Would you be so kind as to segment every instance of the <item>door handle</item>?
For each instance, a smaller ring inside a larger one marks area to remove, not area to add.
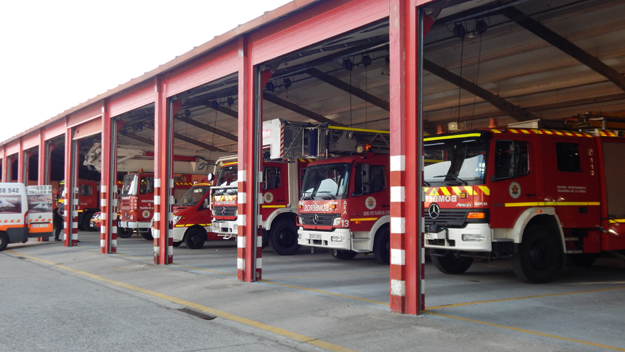
[[[534,197],[538,195],[533,193],[529,193],[524,196],[529,197]]]

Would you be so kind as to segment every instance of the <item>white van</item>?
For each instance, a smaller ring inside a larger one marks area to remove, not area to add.
[[[4,250],[9,243],[26,243],[30,237],[49,237],[53,235],[53,219],[52,215],[53,209],[52,186],[48,185],[42,186],[30,186],[26,187],[23,183],[0,183],[0,251]]]

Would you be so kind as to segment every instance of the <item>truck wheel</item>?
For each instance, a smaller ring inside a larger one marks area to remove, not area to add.
[[[390,262],[390,231],[388,227],[384,227],[377,232],[374,243],[373,252],[375,258],[379,263],[388,265]]]
[[[182,241],[178,241],[180,242],[173,242],[173,247],[179,247],[182,243]]]
[[[118,227],[117,229],[117,233],[118,237],[123,238],[127,238],[131,237],[133,232],[131,229]]]
[[[358,253],[350,250],[344,250],[330,249],[329,251],[332,256],[337,259],[344,260],[350,260],[354,258],[357,254]]]
[[[431,255],[431,260],[434,265],[440,272],[448,274],[461,274],[465,272],[469,269],[473,262],[473,258],[469,257],[463,257],[459,256],[460,253],[456,251],[448,251],[443,255]]]
[[[296,253],[300,248],[298,241],[297,227],[294,220],[290,219],[282,219],[277,222],[270,231],[268,241],[269,245],[274,252],[281,255],[291,255]]]
[[[9,238],[7,233],[5,232],[0,232],[0,251],[2,251],[6,249],[8,245],[9,241]]]
[[[192,227],[186,232],[184,241],[188,248],[193,249],[197,249],[202,248],[207,237],[206,231],[202,228],[196,227]]]
[[[140,232],[141,236],[145,238],[146,240],[150,240],[150,241],[154,239],[151,233],[151,231],[143,231],[145,232]]]
[[[519,246],[518,251],[512,258],[513,269],[517,277],[523,281],[530,283],[544,283],[550,281],[560,267],[562,254],[557,237],[551,233],[546,227],[538,225],[528,227],[525,231],[522,242]]]

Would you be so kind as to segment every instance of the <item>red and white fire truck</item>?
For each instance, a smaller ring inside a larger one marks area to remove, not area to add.
[[[78,203],[77,207],[78,215],[78,226],[79,230],[89,230],[94,231],[97,229],[91,226],[91,219],[94,214],[100,211],[99,204],[99,196],[98,181],[82,179],[78,179],[77,183],[78,193]],[[66,194],[64,181],[60,181],[60,185],[62,188],[60,197],[64,200]]]
[[[579,266],[590,266],[601,252],[623,253],[625,249],[625,188],[621,180],[623,172],[622,156],[625,151],[625,140],[616,133],[603,130],[588,131],[540,129],[537,120],[504,128],[495,128],[424,137],[424,152],[427,165],[424,169],[424,193],[425,247],[429,248],[433,264],[443,273],[456,274],[465,272],[475,259],[487,261],[498,258],[511,258],[514,272],[523,281],[534,283],[547,282],[566,265],[566,257]],[[593,127],[591,123],[577,123],[576,127]],[[601,128],[611,128],[605,122]]]
[[[296,220],[297,210],[295,206],[299,192],[300,180],[300,174],[309,161],[300,158],[290,161],[263,161],[262,201],[260,212],[262,220],[263,240],[263,246],[268,244],[275,253],[283,255],[288,255],[296,253],[300,247],[297,242],[297,231]],[[218,159],[219,172],[215,182],[215,186],[211,187],[212,231],[225,239],[235,237],[238,231],[237,220],[237,198],[238,188],[237,184],[238,164],[236,157]]]
[[[151,224],[154,213],[154,176],[152,172],[154,168],[153,152],[132,146],[117,146],[117,172],[129,172],[124,176],[119,196],[119,203],[120,211],[117,230],[119,237],[125,238],[129,237],[136,231],[148,240],[152,240],[151,229]],[[205,174],[210,155],[203,154],[193,151],[177,150],[174,156],[174,199],[181,199],[193,186],[190,175]],[[101,149],[99,144],[95,144],[86,155],[84,164],[92,167],[99,171],[101,170]],[[188,246],[199,248],[204,244],[197,239]],[[179,238],[174,236],[173,241],[177,245],[184,241],[184,237]],[[224,154],[211,152],[217,156]],[[180,234],[178,230],[174,235]]]
[[[191,187],[182,198],[177,201],[173,208],[173,230],[172,235],[174,247],[178,247],[183,241],[189,248],[194,249],[201,248],[206,240],[222,240],[222,237],[212,232],[211,227],[212,214],[209,205],[210,183],[207,179],[203,179]]]

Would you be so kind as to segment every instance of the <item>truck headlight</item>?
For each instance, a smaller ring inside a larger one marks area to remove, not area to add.
[[[173,225],[175,225],[180,221],[182,217],[180,216],[174,216],[173,219]]]
[[[481,234],[462,234],[462,241],[469,242],[484,242],[485,240],[485,236]]]

